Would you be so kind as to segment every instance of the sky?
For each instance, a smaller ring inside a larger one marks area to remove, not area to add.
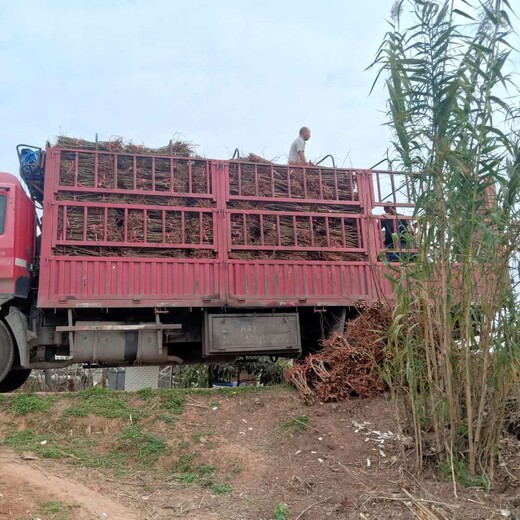
[[[371,64],[387,30],[390,10],[394,0],[325,0],[321,2],[302,0],[193,0],[189,1],[165,0],[0,0],[0,122],[0,171],[17,172],[16,144],[23,143],[41,146],[61,133],[75,137],[105,140],[117,135],[148,146],[161,146],[177,135],[198,145],[197,153],[210,158],[228,159],[237,146],[243,154],[254,153],[283,162],[300,126],[310,126],[313,135],[307,145],[307,155],[312,161],[331,153],[339,166],[368,168],[382,159],[390,142],[389,128],[385,127],[385,95],[382,83],[369,95],[376,72],[364,70]]]
[[[382,158],[388,145],[388,131],[384,126],[385,97],[382,87],[368,96],[376,72],[363,71],[372,61],[387,29],[387,21],[393,0],[343,1],[210,0],[174,1],[159,0],[19,1],[0,0],[0,75],[0,171],[17,171],[16,144],[23,143],[41,146],[61,133],[94,140],[96,132],[102,141],[115,134],[149,146],[162,146],[177,134],[198,145],[197,152],[209,158],[228,159],[237,147],[245,154],[253,152],[271,159],[285,160],[291,143],[301,126],[310,126],[313,135],[307,145],[307,155],[314,160],[330,153],[344,166],[369,167]]]

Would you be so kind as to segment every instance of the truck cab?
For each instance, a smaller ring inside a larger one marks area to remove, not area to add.
[[[8,391],[15,388],[28,377],[30,371],[21,367],[20,353],[17,347],[16,335],[25,336],[27,331],[25,312],[29,310],[33,280],[33,274],[36,257],[36,218],[35,205],[27,195],[16,177],[8,173],[0,172],[0,341],[0,391]]]
[[[27,298],[30,292],[33,267],[35,259],[35,208],[33,203],[26,194],[17,178],[11,174],[0,172],[0,303],[2,304],[15,298]]]

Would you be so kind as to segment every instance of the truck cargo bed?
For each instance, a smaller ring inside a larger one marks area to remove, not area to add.
[[[43,222],[38,304],[41,308],[110,307],[226,307],[349,306],[360,300],[372,301],[379,296],[370,265],[374,258],[378,229],[370,217],[373,203],[371,172],[345,169],[291,166],[239,161],[213,161],[196,158],[113,153],[102,151],[53,147],[46,151]]]

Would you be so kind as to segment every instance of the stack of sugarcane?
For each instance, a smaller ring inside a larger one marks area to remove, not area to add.
[[[294,167],[277,165],[251,153],[247,159],[230,162],[230,195],[272,199],[265,202],[261,201],[233,200],[227,206],[240,210],[247,210],[247,214],[241,213],[231,213],[231,243],[235,246],[255,246],[259,249],[232,251],[230,256],[235,259],[297,259],[337,261],[346,260],[362,260],[362,254],[338,251],[294,251],[273,250],[271,246],[295,248],[358,248],[360,243],[359,230],[355,219],[330,216],[335,213],[359,212],[359,206],[342,206],[336,202],[357,201],[357,188],[355,175],[348,176],[330,169]],[[294,213],[303,212],[322,213],[323,217],[290,216],[289,212]],[[278,214],[259,216],[254,210],[269,210]],[[291,198],[290,202],[272,200],[277,198]],[[304,198],[311,199],[310,203],[297,201]]]
[[[191,144],[180,141],[171,141],[168,146],[154,149],[126,143],[120,138],[98,143],[65,137],[59,137],[55,146],[67,149],[80,150],[79,153],[65,151],[61,153],[60,182],[61,186],[71,186],[148,191],[154,189],[158,191],[173,191],[177,193],[207,193],[209,177],[205,161],[194,159],[194,149]],[[82,153],[81,150],[95,151],[104,152],[99,154]],[[169,158],[176,157],[175,161]]]
[[[155,149],[126,142],[118,137],[106,141],[94,142],[68,137],[58,137],[56,146],[62,148],[60,168],[60,185],[62,189],[58,195],[58,200],[116,204],[121,207],[88,207],[86,211],[81,207],[59,208],[58,221],[58,240],[93,242],[92,246],[83,244],[79,246],[69,245],[54,248],[57,254],[97,256],[155,256],[209,258],[215,257],[213,242],[213,217],[211,212],[186,211],[182,214],[173,208],[212,208],[213,201],[197,197],[211,193],[210,174],[206,161],[195,157],[193,145],[179,140],[170,142],[167,146]],[[93,188],[92,192],[66,192],[68,187]],[[125,243],[125,247],[114,246],[98,247],[99,242]],[[171,192],[173,196],[159,196],[151,194],[152,190],[167,193]],[[132,205],[148,206],[150,210],[132,209]],[[115,190],[128,190],[128,194],[110,193]],[[162,246],[150,248],[142,247],[147,243]],[[163,210],[152,206],[165,206]],[[102,152],[95,155],[92,151]]]
[[[195,157],[193,145],[180,141],[170,142],[167,146],[154,149],[125,142],[120,137],[105,141],[95,142],[60,136],[55,145],[61,148],[59,201],[99,202],[100,207],[59,207],[57,240],[82,241],[81,245],[67,244],[55,248],[55,253],[73,255],[106,256],[163,256],[205,258],[215,258],[214,216],[211,211],[197,211],[197,208],[215,208],[213,199],[201,197],[212,193],[211,174],[207,160]],[[357,188],[355,176],[341,175],[330,169],[278,167],[251,153],[247,160],[230,162],[230,195],[271,199],[265,202],[246,200],[232,200],[227,203],[231,211],[229,232],[232,246],[245,246],[230,252],[230,257],[236,259],[290,259],[323,261],[360,260],[361,254],[333,250],[340,248],[357,248],[359,243],[357,220],[333,215],[359,211],[355,206],[340,206],[336,201],[357,201]],[[311,218],[287,213],[310,212],[320,215]],[[93,190],[80,192],[67,191],[67,187],[87,188]],[[275,213],[261,217],[254,210],[267,210]],[[247,215],[234,213],[234,209],[247,211]],[[148,209],[133,209],[132,205],[141,205]],[[166,196],[155,196],[152,192],[164,192]],[[102,203],[119,207],[101,207]],[[312,202],[298,202],[305,197]],[[99,246],[99,242],[112,243]]]

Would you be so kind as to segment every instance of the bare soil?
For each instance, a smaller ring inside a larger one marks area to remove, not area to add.
[[[211,520],[409,519],[520,519],[520,457],[517,440],[510,439],[504,444],[501,471],[508,473],[500,488],[491,491],[458,485],[455,497],[453,484],[434,471],[419,475],[412,471],[413,447],[405,447],[403,458],[391,403],[384,398],[348,401],[336,404],[303,405],[295,391],[282,387],[256,392],[220,392],[186,395],[182,414],[166,421],[161,420],[157,402],[143,399],[137,395],[129,397],[133,405],[148,410],[148,418],[141,420],[147,430],[166,442],[166,448],[151,465],[144,466],[137,463],[134,452],[122,453],[115,467],[88,465],[70,451],[56,459],[42,458],[37,451],[0,446],[0,520],[71,520],[75,519],[158,520],[172,519]],[[133,417],[112,419],[91,414],[86,417],[67,417],[62,414],[75,400],[59,396],[49,411],[19,415],[12,412],[6,400],[0,409],[0,442],[29,428],[53,439],[52,443],[84,441],[100,461],[111,452],[127,426],[135,423]],[[274,515],[277,504],[283,516]]]

